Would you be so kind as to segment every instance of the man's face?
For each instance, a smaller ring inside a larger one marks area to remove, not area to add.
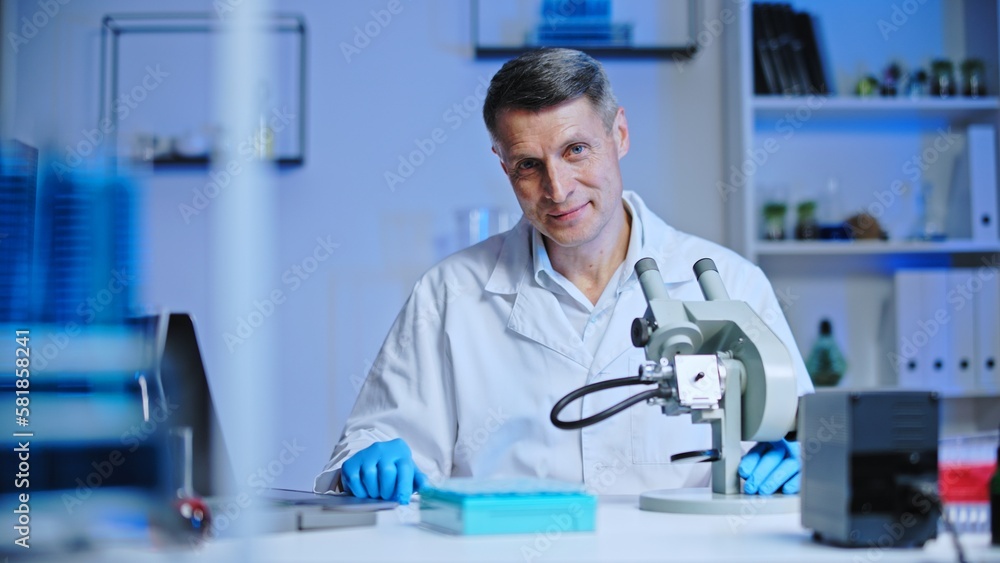
[[[619,108],[613,127],[608,131],[589,100],[582,97],[538,111],[515,109],[504,110],[498,117],[495,151],[500,158],[501,164],[510,181],[525,217],[551,242],[563,247],[578,247],[594,241],[615,240],[618,234],[605,231],[615,214],[624,214],[621,198],[623,188],[618,160],[627,153],[629,145],[627,124],[623,110]]]

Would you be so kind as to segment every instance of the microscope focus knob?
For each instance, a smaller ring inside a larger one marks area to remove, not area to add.
[[[644,317],[634,318],[631,328],[631,339],[634,346],[638,348],[644,348],[650,339],[651,330],[651,326],[648,320]]]

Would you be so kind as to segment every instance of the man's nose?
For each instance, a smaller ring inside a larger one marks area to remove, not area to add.
[[[556,162],[546,167],[547,173],[547,195],[551,201],[558,204],[567,200],[572,191],[572,173],[564,163]]]

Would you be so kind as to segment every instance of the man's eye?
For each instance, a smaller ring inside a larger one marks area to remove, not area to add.
[[[582,145],[575,145],[571,147],[570,146],[570,150],[571,154],[578,155],[583,154],[585,151],[585,147]]]
[[[537,163],[533,161],[526,160],[519,163],[518,166],[518,170],[525,171],[530,170],[536,167]]]

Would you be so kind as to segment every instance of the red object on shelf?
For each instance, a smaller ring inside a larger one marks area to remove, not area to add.
[[[945,503],[952,502],[989,502],[989,481],[996,468],[996,462],[982,462],[980,463],[947,463],[939,465],[939,486],[941,498]]]

